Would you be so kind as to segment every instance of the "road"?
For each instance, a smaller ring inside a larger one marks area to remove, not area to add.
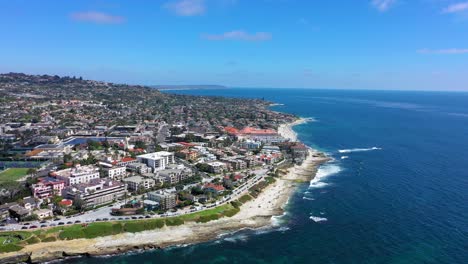
[[[26,225],[22,224],[10,224],[1,228],[4,230],[20,230],[23,228],[30,229],[31,226],[42,227],[51,227],[59,225],[68,225],[78,223],[87,223],[101,221],[117,221],[134,219],[155,218],[182,215],[205,210],[228,203],[239,198],[243,195],[253,186],[260,181],[264,179],[269,170],[265,167],[252,171],[255,175],[232,191],[230,195],[224,197],[215,203],[198,207],[195,209],[186,208],[180,209],[176,212],[167,212],[161,215],[152,215],[145,216],[141,215],[129,216],[114,216],[110,215],[112,208],[120,208],[120,206],[124,204],[124,201],[117,202],[111,205],[84,212],[83,214],[60,218],[60,220],[52,220],[40,222],[36,221],[30,222]],[[137,196],[130,197],[126,200],[137,199],[141,199],[142,194]]]

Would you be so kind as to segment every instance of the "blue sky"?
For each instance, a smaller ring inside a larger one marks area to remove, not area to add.
[[[237,87],[349,88],[355,89],[468,90],[468,0],[331,0],[327,1],[299,0],[129,0],[98,0],[54,1],[0,0],[0,72],[18,72],[82,76],[86,78],[125,83],[152,84],[220,84]]]

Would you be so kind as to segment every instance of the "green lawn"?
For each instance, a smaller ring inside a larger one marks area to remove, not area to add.
[[[60,240],[68,240],[84,238],[95,238],[99,237],[119,234],[125,232],[131,232],[133,233],[162,228],[165,226],[174,226],[181,225],[189,221],[201,222],[204,223],[224,217],[231,217],[241,210],[231,204],[226,204],[211,209],[186,215],[164,218],[155,219],[135,220],[115,222],[97,222],[89,224],[78,224],[67,226],[62,226],[45,229],[40,229],[32,231],[24,231],[0,232],[0,253],[7,252],[18,251],[26,245],[43,242],[50,242]]]
[[[27,175],[27,173],[29,169],[27,168],[9,168],[4,171],[0,172],[0,183],[2,182],[15,181]]]

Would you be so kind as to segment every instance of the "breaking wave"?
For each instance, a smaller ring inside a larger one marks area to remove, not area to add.
[[[328,219],[324,217],[310,216],[310,219],[313,220],[313,221],[318,223],[319,222],[324,222],[328,220]]]
[[[342,170],[338,165],[334,164],[325,164],[319,168],[316,175],[310,182],[309,188],[321,188],[329,185],[326,183],[322,181],[329,176],[339,173]]]
[[[339,153],[346,153],[359,152],[363,152],[377,150],[381,150],[382,148],[377,147],[374,147],[370,148],[360,148],[346,149],[338,150]]]
[[[304,196],[303,199],[306,200],[314,200],[316,199]]]
[[[347,156],[341,156],[342,161],[344,159],[350,158]]]

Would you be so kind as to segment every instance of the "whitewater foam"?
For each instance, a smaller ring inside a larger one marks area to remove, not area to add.
[[[342,161],[344,159],[346,159],[350,157],[348,156],[341,156]]]
[[[324,222],[328,220],[328,219],[324,217],[310,216],[310,219],[313,220],[313,221],[318,223],[319,222]]]
[[[327,163],[327,164],[320,166],[316,174],[316,175],[310,182],[309,188],[320,188],[324,187],[328,185],[328,183],[323,182],[324,179],[330,176],[338,173],[342,170],[338,165],[331,163]]]
[[[304,195],[303,199],[306,200],[316,200],[313,198],[305,197]]]
[[[363,152],[377,150],[381,150],[382,148],[377,147],[374,147],[370,148],[360,148],[346,149],[338,150],[339,153],[348,153],[359,152]]]

